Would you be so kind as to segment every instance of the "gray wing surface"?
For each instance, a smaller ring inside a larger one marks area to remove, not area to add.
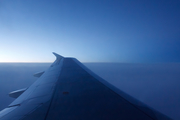
[[[111,120],[146,120],[169,120],[170,118],[152,109],[123,92],[111,85],[101,78],[96,75],[74,58],[65,58],[55,53],[52,53],[56,56],[56,60],[49,68],[49,69],[40,74],[36,74],[39,78],[16,99],[6,108],[0,112],[0,120]]]

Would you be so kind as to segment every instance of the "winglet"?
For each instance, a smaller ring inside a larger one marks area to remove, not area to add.
[[[53,53],[56,57],[56,59],[52,65],[50,66],[52,67],[57,64],[59,64],[59,63],[62,58],[64,58],[64,57],[54,52]]]
[[[60,59],[64,57],[54,52],[51,52],[57,57],[55,58]]]

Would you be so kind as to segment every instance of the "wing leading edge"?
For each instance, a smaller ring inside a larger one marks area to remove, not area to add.
[[[49,120],[78,120],[82,119],[89,120],[102,119],[100,120],[119,119],[125,119],[152,120],[169,120],[170,118],[152,109],[111,85],[96,75],[74,58],[65,58],[55,53],[53,53],[56,57],[55,61],[38,79],[35,83],[34,83],[14,101],[6,108],[0,112],[0,120]]]

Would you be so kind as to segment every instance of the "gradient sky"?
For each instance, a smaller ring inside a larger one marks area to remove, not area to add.
[[[0,62],[52,62],[54,58],[51,52],[55,52],[67,57],[68,56],[77,58],[83,62],[180,62],[180,0],[47,0],[0,0]]]

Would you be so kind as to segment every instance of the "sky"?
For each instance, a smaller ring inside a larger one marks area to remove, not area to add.
[[[76,57],[82,62],[106,62],[141,63],[172,62],[180,62],[180,8],[180,0],[100,0],[0,0],[0,62],[51,62],[55,59],[51,53],[54,52],[66,57]]]

